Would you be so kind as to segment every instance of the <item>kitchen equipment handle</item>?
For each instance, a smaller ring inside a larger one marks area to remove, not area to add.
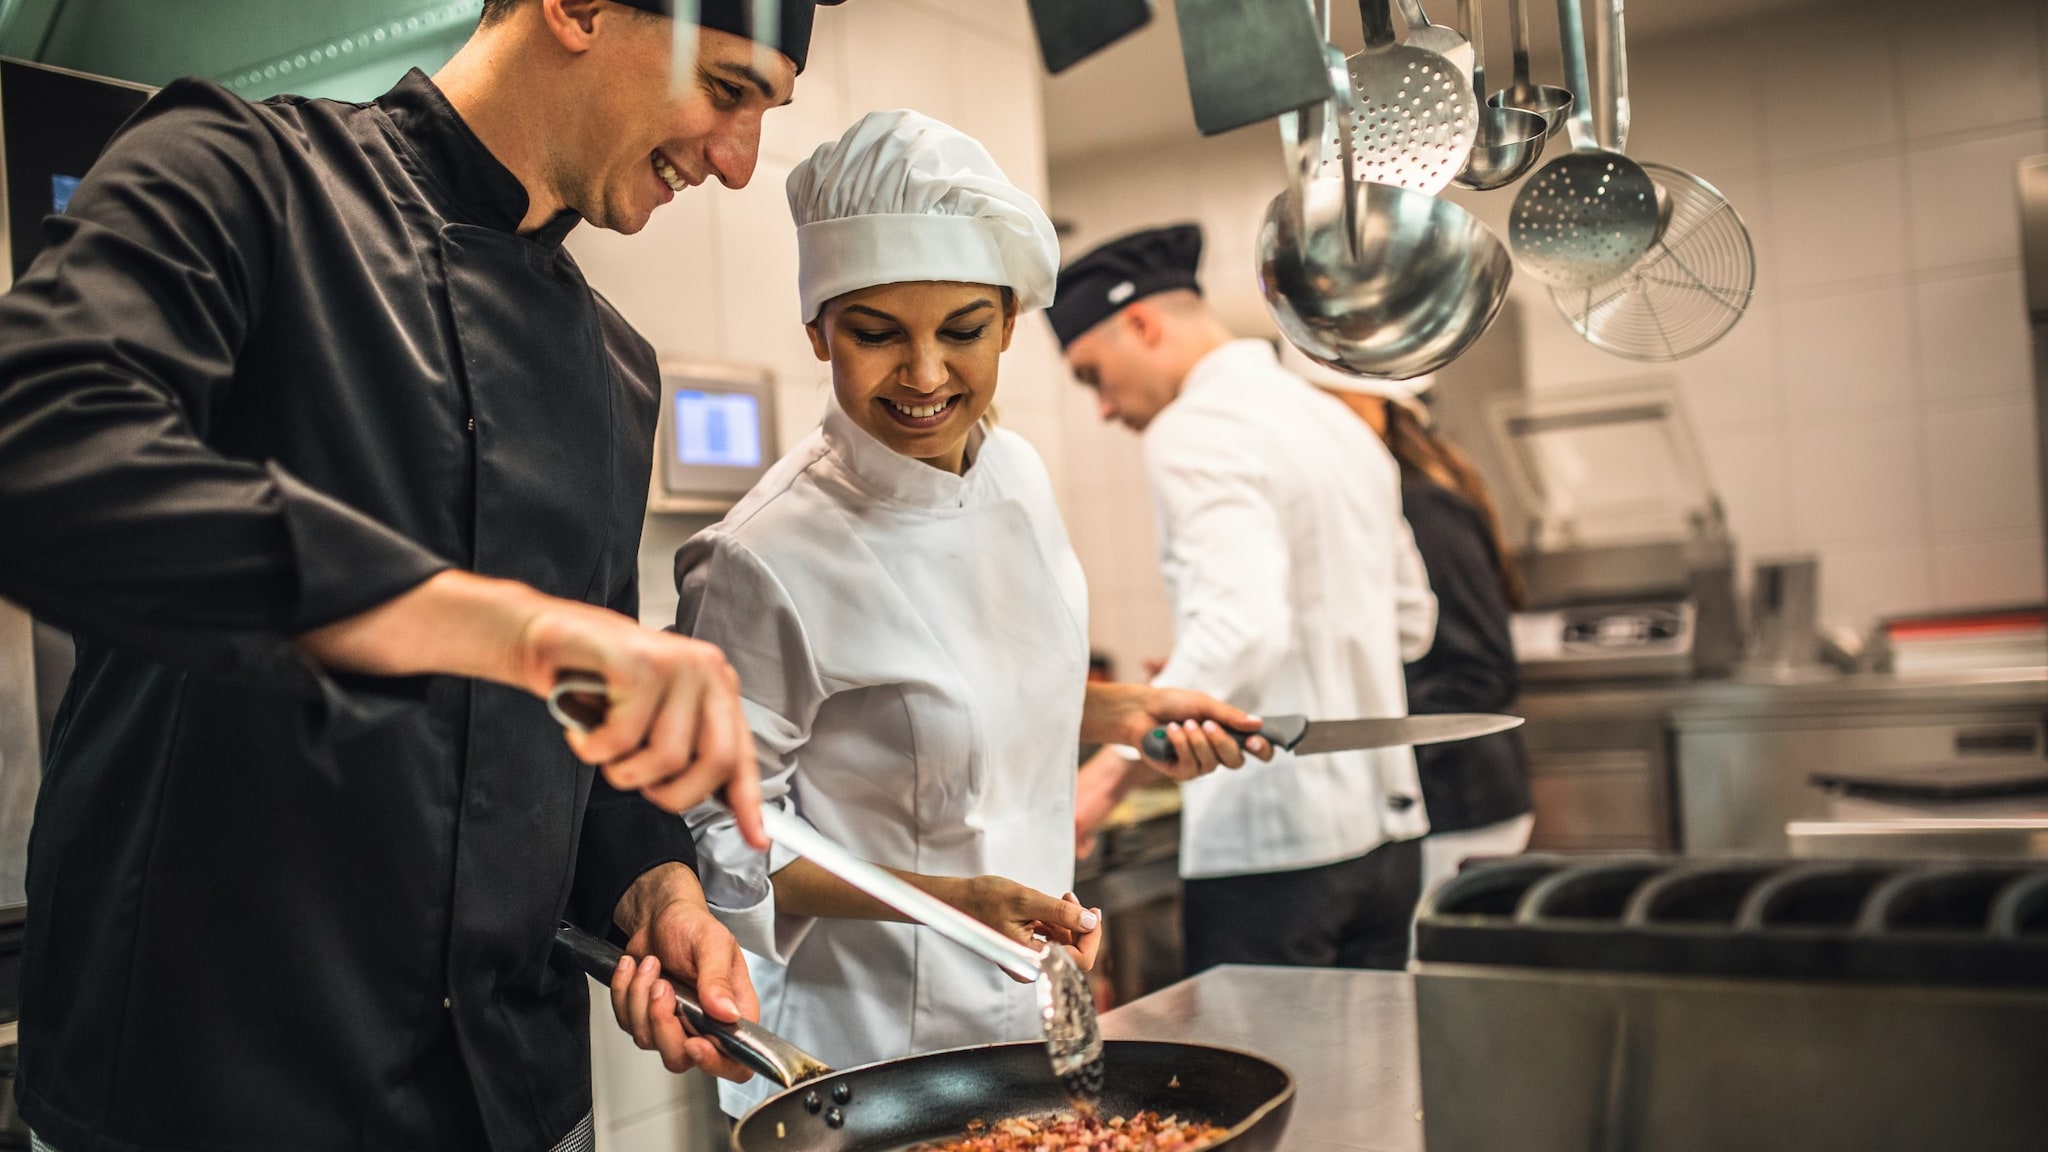
[[[1473,0],[1458,0],[1458,17],[1464,33],[1474,52],[1473,75],[1473,88],[1476,101],[1484,108],[1488,96],[1484,78],[1483,11],[1477,10]]]
[[[833,1069],[789,1042],[757,1024],[744,1020],[729,1024],[708,1017],[694,995],[694,986],[664,970],[662,974],[674,989],[678,1011],[691,1031],[708,1039],[733,1058],[786,1088],[832,1073]],[[572,958],[580,969],[608,987],[624,954],[620,948],[564,922],[557,927],[554,946]]]
[[[1567,126],[1575,149],[1590,150],[1599,147],[1593,124],[1590,84],[1586,61],[1583,23],[1579,0],[1558,0],[1560,47],[1566,84],[1575,98]]]
[[[1428,27],[1430,23],[1419,0],[1397,0],[1403,19],[1407,24],[1411,32],[1419,28]]]
[[[1301,714],[1264,717],[1261,729],[1247,731],[1224,727],[1240,746],[1253,736],[1263,736],[1278,749],[1290,749],[1306,735],[1309,719]],[[1140,749],[1146,756],[1163,763],[1175,763],[1176,754],[1164,728],[1148,732],[1141,742]]]
[[[1389,0],[1360,0],[1361,21],[1365,35],[1365,44],[1368,49],[1385,47],[1396,42]]]
[[[1526,26],[1526,0],[1512,0],[1510,10],[1513,68],[1513,84],[1516,89],[1529,87],[1531,75],[1528,36]]]
[[[762,808],[764,826],[770,838],[879,901],[908,916],[1028,983],[1039,975],[1040,954],[880,868],[856,857],[797,818],[772,807]],[[589,730],[602,725],[609,707],[604,681],[593,673],[573,672],[560,677],[547,698],[548,710],[566,727]]]
[[[1610,120],[1602,142],[1604,147],[1613,151],[1624,151],[1631,123],[1631,106],[1628,90],[1624,21],[1624,0],[1608,0],[1603,17],[1596,21],[1596,34],[1602,54],[1610,100]]]
[[[928,894],[891,873],[857,857],[800,820],[776,808],[764,807],[762,816],[770,838],[879,901],[908,916],[1024,981],[1035,981],[1041,968],[1041,954],[1015,941],[952,906]]]

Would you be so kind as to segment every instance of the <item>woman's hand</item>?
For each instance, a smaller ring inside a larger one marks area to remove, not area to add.
[[[983,876],[963,879],[929,878],[932,893],[1017,942],[1036,950],[1041,941],[1064,947],[1080,969],[1092,969],[1103,937],[1101,910],[1084,908],[1071,892],[1058,899],[999,876]]]

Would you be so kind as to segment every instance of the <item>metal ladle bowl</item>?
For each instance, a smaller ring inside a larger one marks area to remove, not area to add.
[[[1510,88],[1495,91],[1486,98],[1486,105],[1491,108],[1511,108],[1532,113],[1544,119],[1546,136],[1553,136],[1563,130],[1574,103],[1573,97],[1569,89],[1548,85],[1531,85],[1524,89]]]
[[[1268,205],[1258,239],[1258,277],[1269,309],[1285,337],[1312,359],[1341,372],[1404,380],[1432,372],[1452,362],[1481,336],[1503,303],[1513,271],[1508,249],[1476,217],[1450,201],[1391,186],[1325,178],[1287,189]],[[1356,224],[1346,235],[1346,197]]]
[[[1480,192],[1500,188],[1520,178],[1541,159],[1550,126],[1541,114],[1519,108],[1478,103],[1474,145],[1453,184]],[[1485,97],[1485,67],[1483,41],[1483,18],[1473,0],[1459,0],[1460,22],[1466,27],[1474,55],[1473,85],[1475,98]]]
[[[1483,191],[1501,188],[1520,178],[1541,159],[1549,127],[1542,115],[1517,108],[1482,106],[1479,110],[1474,144],[1463,169],[1453,182],[1460,187]]]

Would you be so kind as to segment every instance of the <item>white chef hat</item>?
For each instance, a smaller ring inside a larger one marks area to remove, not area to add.
[[[835,143],[823,145],[789,175],[785,190],[798,231],[799,283],[804,322],[813,321],[826,301],[852,291],[884,284],[924,281],[952,281],[1010,287],[1022,312],[1049,304],[1058,268],[1058,245],[1053,226],[1037,201],[1008,181],[982,144],[946,124],[911,110],[869,112]]]
[[[1285,368],[1319,387],[1334,391],[1358,393],[1377,396],[1417,409],[1421,408],[1420,397],[1434,385],[1433,374],[1405,380],[1391,380],[1342,372],[1314,361],[1284,338],[1277,342],[1280,346],[1280,362]]]

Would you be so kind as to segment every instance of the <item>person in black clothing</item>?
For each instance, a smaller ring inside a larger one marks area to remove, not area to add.
[[[1429,381],[1396,382],[1344,376],[1298,359],[1293,366],[1341,399],[1384,439],[1401,469],[1403,508],[1438,602],[1437,629],[1429,653],[1405,667],[1409,713],[1510,712],[1519,694],[1519,674],[1509,628],[1509,611],[1522,605],[1522,587],[1486,484],[1466,457],[1429,427],[1419,393]],[[1422,892],[1430,891],[1469,857],[1515,855],[1526,848],[1533,825],[1528,765],[1519,730],[1469,740],[1417,747],[1415,755],[1431,831],[1423,843]]]
[[[581,1149],[591,1140],[587,983],[549,947],[559,919],[611,935],[645,960],[614,975],[619,1022],[673,1067],[745,1074],[683,1028],[654,961],[694,978],[708,1010],[729,1021],[755,1009],[735,943],[705,908],[683,810],[720,788],[761,847],[755,760],[731,668],[714,647],[637,625],[637,554],[659,389],[654,351],[585,283],[561,241],[581,220],[630,234],[678,191],[712,176],[737,187],[752,176],[763,112],[787,101],[805,53],[812,7],[783,0],[783,25],[753,38],[749,0],[702,0],[695,69],[671,88],[668,0],[490,0],[476,35],[433,80],[415,71],[373,104],[282,97],[252,105],[202,80],[171,83],[122,130],[45,233],[47,245],[0,305],[0,592],[77,636],[77,666],[53,729],[30,848],[20,1015],[20,1113],[59,1152]],[[570,671],[603,677],[612,706],[595,732],[565,736],[538,698]]]

